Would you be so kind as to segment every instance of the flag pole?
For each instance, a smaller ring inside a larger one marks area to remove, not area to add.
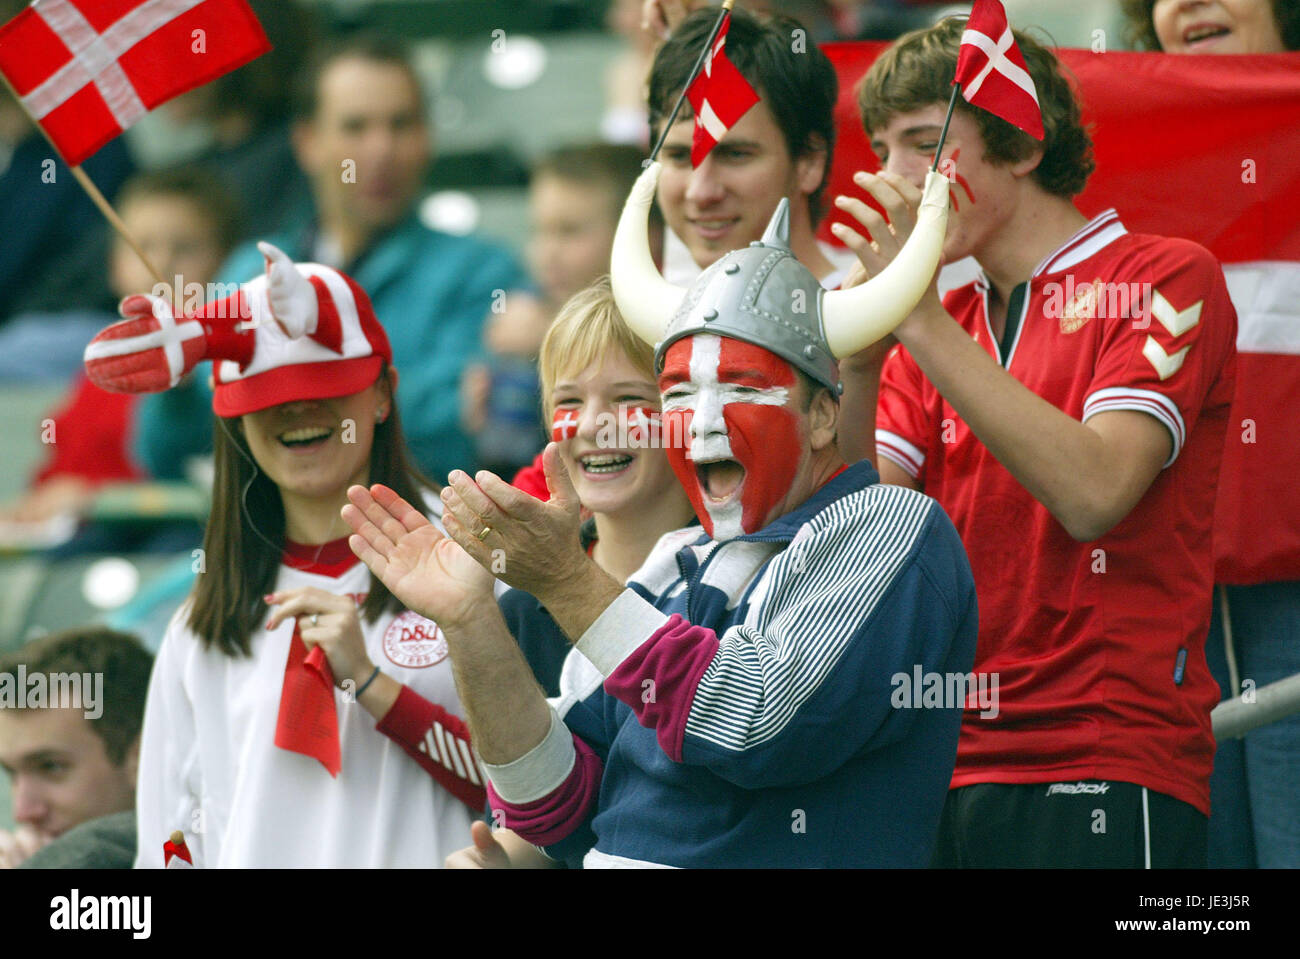
[[[159,285],[167,285],[160,272],[148,258],[117,213],[98,188],[79,165],[69,167],[74,177],[95,205],[139,259]],[[0,71],[0,80],[19,106],[45,137],[61,160],[63,156],[44,127],[31,114],[5,75]]]
[[[932,172],[938,172],[940,160],[948,131],[950,122],[954,112],[956,102],[961,90],[961,84],[954,81],[952,93],[934,157]]]
[[[675,120],[686,97],[686,93],[701,71],[705,60],[724,22],[729,15],[734,4],[734,0],[724,0],[719,17],[715,23],[679,96],[661,131],[648,159],[643,162],[643,167],[647,167],[656,160],[668,133]]]

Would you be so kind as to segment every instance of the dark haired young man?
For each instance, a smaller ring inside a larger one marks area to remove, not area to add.
[[[153,658],[135,637],[95,626],[42,637],[0,658],[0,764],[11,781],[14,817],[21,827],[12,834],[0,830],[0,868],[24,864],[37,867],[129,868],[135,854],[134,802],[144,704]],[[58,840],[78,826],[76,840]],[[76,702],[64,702],[64,697],[75,693]]]
[[[940,501],[961,533],[976,578],[981,630],[974,671],[999,676],[1000,709],[988,719],[967,708],[935,863],[950,866],[1205,866],[1209,776],[1214,746],[1208,714],[1219,697],[1203,656],[1212,585],[1211,527],[1215,488],[1235,373],[1236,319],[1218,263],[1205,249],[1187,241],[1128,233],[1113,209],[1088,220],[1072,205],[1093,167],[1077,104],[1050,51],[1017,33],[1043,110],[1043,143],[959,99],[944,153],[954,179],[945,259],[975,256],[984,275],[940,301],[933,291],[895,331],[902,348],[885,360],[875,426],[881,479],[922,490]],[[862,178],[904,236],[919,184],[935,153],[964,24],[949,21],[903,37],[872,66],[859,89],[864,124],[884,167],[881,176]],[[852,231],[839,231],[871,273],[879,269],[898,242],[865,204],[839,200],[877,240],[879,253]]]
[[[822,194],[828,177],[835,136],[833,112],[839,89],[833,66],[794,20],[776,17],[761,21],[741,8],[733,11],[726,42],[726,54],[762,98],[728,132],[697,168],[691,168],[690,155],[695,117],[686,101],[669,132],[660,156],[664,166],[657,199],[668,227],[685,244],[697,268],[704,269],[726,253],[758,240],[782,197],[790,197],[790,241],[793,254],[827,286],[838,285],[842,274],[816,241],[815,230],[822,214]],[[648,106],[652,137],[658,137],[719,14],[710,7],[690,14],[656,53],[649,80]]]

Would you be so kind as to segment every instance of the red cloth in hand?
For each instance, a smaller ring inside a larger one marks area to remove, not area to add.
[[[332,671],[322,649],[318,645],[308,653],[295,625],[287,660],[275,736],[275,746],[315,758],[336,778],[341,767],[341,759],[337,712]]]

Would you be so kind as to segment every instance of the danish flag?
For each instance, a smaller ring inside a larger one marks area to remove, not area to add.
[[[970,103],[996,115],[1041,141],[1044,137],[1040,107],[1034,83],[1015,41],[1000,0],[976,0],[961,41],[954,83],[960,84],[963,97]]]
[[[28,113],[39,123],[69,166],[77,166],[157,106],[238,67],[271,49],[268,40],[246,0],[37,0],[0,29],[0,69]]]
[[[191,854],[185,842],[183,833],[178,830],[173,832],[168,840],[164,842],[164,869],[190,869],[194,868]]]
[[[730,10],[724,10],[723,21],[701,71],[689,85],[686,95],[694,110],[696,119],[693,134],[691,161],[693,167],[698,167],[708,153],[760,98],[745,78],[725,54],[725,42],[730,24]]]
[[[562,442],[577,435],[579,419],[575,411],[570,409],[555,410],[552,426],[552,442]]]

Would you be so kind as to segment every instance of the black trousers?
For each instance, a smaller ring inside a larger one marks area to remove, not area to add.
[[[979,784],[950,789],[945,802],[932,866],[938,868],[1206,868],[1207,851],[1207,817],[1189,804],[1130,782],[1077,781],[1023,785]]]

